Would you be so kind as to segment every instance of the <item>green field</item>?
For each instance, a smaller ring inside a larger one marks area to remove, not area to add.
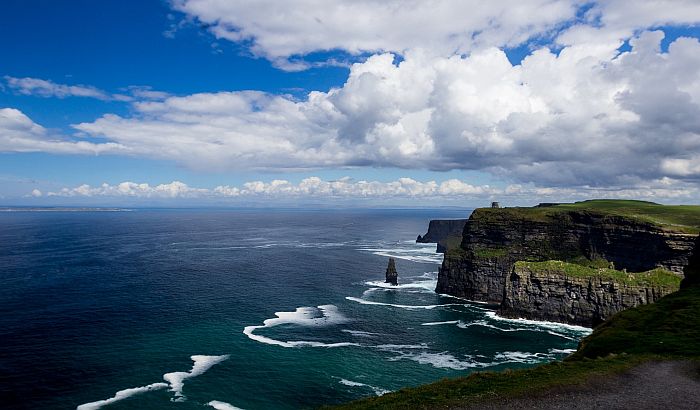
[[[490,208],[480,208],[474,211],[482,218],[499,217],[497,218],[540,220],[544,221],[568,211],[585,211],[599,214],[624,217],[643,222],[647,222],[669,230],[694,234],[700,233],[700,205],[663,205],[644,201],[599,199],[542,207],[518,207],[494,209]]]
[[[636,286],[660,286],[678,289],[681,279],[679,276],[665,269],[658,268],[644,272],[630,273],[606,267],[596,267],[586,266],[576,263],[571,263],[554,260],[539,262],[533,262],[519,261],[515,263],[515,269],[527,269],[535,273],[558,274],[579,278],[600,278],[604,280],[609,280],[621,284]],[[608,263],[604,261],[605,265]]]

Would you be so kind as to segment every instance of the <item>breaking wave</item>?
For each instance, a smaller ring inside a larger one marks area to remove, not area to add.
[[[355,302],[366,305],[371,305],[388,306],[405,309],[425,309],[429,310],[434,309],[439,307],[450,306],[464,306],[464,304],[457,304],[453,303],[447,304],[423,305],[409,305],[393,304],[380,302],[370,301],[363,299],[351,296],[347,296],[346,299]]]
[[[229,355],[216,356],[194,355],[190,357],[194,363],[190,371],[186,372],[175,372],[163,374],[163,379],[168,383],[159,382],[140,387],[126,389],[116,392],[114,396],[108,399],[100,400],[79,405],[75,410],[96,410],[111,404],[145,392],[164,389],[170,387],[170,391],[174,392],[175,397],[174,401],[181,401],[185,399],[182,390],[186,379],[198,376],[204,373],[213,366],[229,358]]]
[[[348,342],[326,343],[314,341],[283,341],[255,334],[254,332],[259,329],[275,327],[284,324],[289,324],[307,327],[317,327],[328,326],[346,323],[349,320],[343,316],[335,305],[321,305],[316,308],[310,307],[299,307],[293,312],[275,312],[276,318],[267,319],[263,321],[263,325],[246,326],[242,332],[252,340],[267,344],[289,348],[298,347],[323,347],[327,348],[351,346],[359,346],[359,344]]]

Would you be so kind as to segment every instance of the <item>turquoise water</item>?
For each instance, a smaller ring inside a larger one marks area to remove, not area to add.
[[[414,243],[415,235],[424,233],[431,218],[467,218],[469,211],[437,210],[273,211],[225,210],[136,210],[129,212],[29,212],[0,214],[0,348],[0,396],[4,408],[103,408],[107,409],[308,408],[370,396],[476,371],[530,366],[565,356],[589,330],[554,324],[499,319],[489,306],[433,293],[441,255],[434,253],[435,245]],[[382,283],[388,256],[396,256],[400,285],[394,289]]]

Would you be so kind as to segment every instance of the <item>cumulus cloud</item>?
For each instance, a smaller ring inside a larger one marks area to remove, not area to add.
[[[499,2],[439,1],[434,2],[352,1],[255,2],[212,0],[173,0],[173,7],[209,26],[216,36],[250,46],[254,53],[281,64],[306,64],[295,58],[318,51],[335,49],[353,53],[377,52],[365,60],[352,65],[344,85],[325,91],[312,91],[302,98],[252,91],[201,93],[183,96],[136,96],[129,116],[107,114],[93,121],[73,125],[78,133],[71,138],[58,139],[17,110],[3,109],[0,115],[0,151],[27,151],[116,153],[175,161],[197,170],[267,169],[292,170],[370,166],[413,169],[485,171],[516,183],[544,187],[574,187],[585,190],[610,188],[667,190],[659,181],[697,182],[700,178],[700,44],[695,38],[679,38],[662,51],[663,32],[641,30],[661,25],[696,24],[700,21],[700,5],[696,1],[636,2],[633,9],[620,0],[593,2],[558,0]],[[502,47],[514,46],[534,38],[556,39],[554,44],[534,49],[518,65],[512,65]],[[220,187],[222,192],[246,192],[264,188],[258,186]],[[631,50],[620,53],[619,46],[628,39]],[[457,183],[436,189],[463,189]],[[288,184],[279,183],[275,190],[291,189]]]
[[[485,195],[500,192],[487,186],[475,186],[453,178],[439,184],[434,181],[422,182],[409,178],[402,178],[389,182],[354,180],[348,177],[333,181],[325,181],[317,177],[308,177],[295,184],[285,180],[273,180],[269,182],[257,181],[246,182],[239,187],[226,185],[218,186],[212,189],[191,187],[179,181],[154,186],[144,183],[124,182],[114,185],[105,183],[95,187],[85,184],[72,188],[64,188],[55,192],[49,192],[47,196],[82,197],[111,196],[116,197],[158,198],[227,198],[272,196],[277,197],[325,197],[329,198],[372,197],[426,197],[438,195],[444,196]]]
[[[666,178],[627,188],[614,190],[591,187],[569,188],[511,184],[504,187],[495,187],[487,185],[474,185],[462,180],[450,179],[440,182],[432,180],[425,182],[405,177],[389,182],[358,180],[347,177],[336,180],[327,181],[317,177],[308,177],[295,184],[287,180],[257,181],[246,182],[239,186],[221,185],[214,188],[196,188],[179,181],[151,186],[146,183],[123,182],[115,185],[105,184],[93,187],[87,184],[48,193],[48,197],[62,197],[83,198],[102,197],[148,199],[171,199],[226,200],[284,199],[303,200],[313,199],[334,200],[373,199],[397,199],[425,201],[432,203],[436,200],[484,200],[496,198],[512,201],[577,200],[596,198],[631,198],[663,201],[697,199],[700,194],[699,189],[682,181]]]
[[[112,142],[104,143],[96,143],[85,141],[68,140],[51,134],[47,129],[35,123],[21,111],[10,108],[0,108],[0,151],[9,152],[47,152],[65,154],[97,154],[105,152],[125,152],[125,147]]]
[[[556,38],[560,44],[569,45],[596,42],[618,42],[628,38],[641,29],[666,25],[688,25],[700,22],[700,3],[694,0],[675,0],[671,1],[637,0],[632,8],[626,0],[585,1],[581,0],[507,0],[487,2],[476,0],[405,1],[401,0],[307,0],[279,2],[274,0],[172,0],[173,7],[207,26],[212,34],[218,38],[248,45],[254,54],[268,59],[283,69],[300,70],[312,65],[299,58],[318,51],[339,50],[352,54],[371,52],[403,52],[420,48],[445,56],[468,53],[488,47],[514,47],[534,38],[538,40]]]
[[[310,92],[305,100],[253,91],[208,93],[135,104],[135,117],[106,115],[95,121],[74,126],[86,135],[105,138],[129,149],[132,154],[175,160],[196,169],[297,169],[352,166],[483,170],[520,181],[546,185],[630,185],[638,181],[672,177],[691,179],[700,176],[694,162],[700,153],[700,41],[684,37],[673,42],[665,53],[659,47],[663,32],[644,32],[632,39],[630,52],[619,53],[614,45],[579,45],[566,47],[557,54],[546,48],[536,50],[518,65],[512,65],[502,50],[492,47],[467,56],[437,57],[418,51],[409,52],[399,63],[392,54],[379,54],[353,65],[345,85],[326,92]]]
[[[358,1],[320,0],[286,1],[172,0],[173,7],[205,24],[216,37],[236,42],[249,42],[253,53],[279,63],[281,67],[292,70],[306,68],[303,62],[290,63],[288,56],[301,56],[321,50],[342,50],[352,54],[387,51],[402,52],[409,49],[422,48],[438,51],[443,55],[460,54],[480,47],[497,46],[515,46],[533,36],[548,32],[562,23],[575,17],[578,0],[536,0],[524,2],[518,0],[487,2],[476,0],[404,1],[398,0],[362,0]]]

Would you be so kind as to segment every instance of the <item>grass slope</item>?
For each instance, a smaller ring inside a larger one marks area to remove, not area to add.
[[[520,269],[525,268],[535,273],[550,274],[559,274],[577,278],[599,278],[622,284],[637,286],[660,286],[678,289],[682,278],[671,272],[662,268],[658,268],[644,272],[633,273],[629,273],[606,267],[591,267],[580,264],[564,262],[556,260],[548,260],[550,261],[536,262],[519,261],[515,263],[515,268]]]
[[[653,224],[668,230],[694,234],[700,233],[700,205],[663,205],[644,201],[599,199],[541,207],[518,207],[494,209],[488,208],[480,208],[474,211],[487,219],[490,215],[514,219],[523,218],[535,220],[546,220],[553,215],[570,211],[583,211],[594,212],[602,214],[629,218]]]

